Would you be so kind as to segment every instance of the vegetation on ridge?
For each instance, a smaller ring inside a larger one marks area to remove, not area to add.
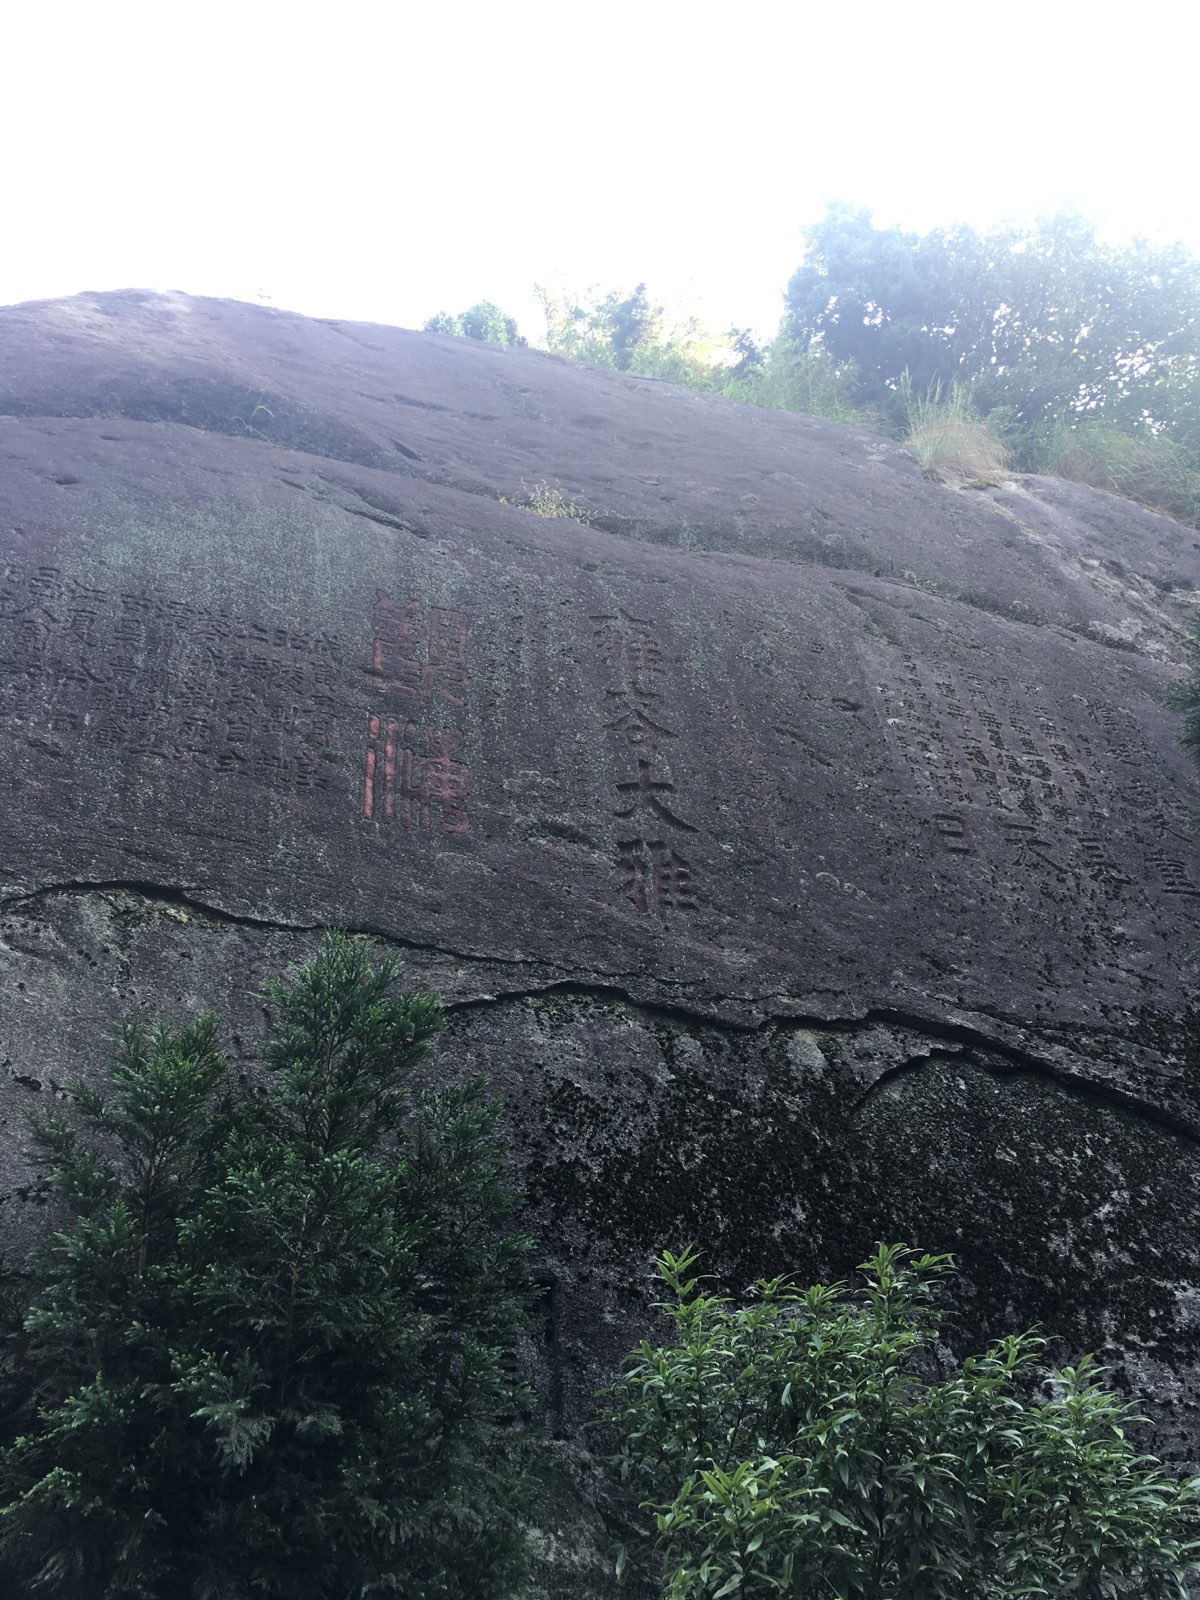
[[[1084,220],[1066,215],[982,233],[964,226],[922,234],[875,226],[868,212],[833,203],[821,221],[803,230],[804,257],[787,286],[779,332],[764,348],[741,328],[716,337],[693,319],[674,317],[639,284],[632,292],[592,290],[573,297],[539,286],[548,349],[560,355],[713,392],[768,408],[800,411],[882,431],[911,444],[929,475],[951,482],[987,481],[1004,469],[1053,473],[1123,495],[1186,522],[1200,523],[1200,262],[1181,246],[1109,245]],[[490,324],[474,307],[456,320],[443,315],[426,325],[512,343],[516,326],[493,306]]]
[[[505,314],[493,301],[480,301],[460,313],[453,315],[446,312],[439,312],[427,320],[423,326],[424,331],[443,333],[501,345],[526,346],[527,340],[519,333],[515,319]]]

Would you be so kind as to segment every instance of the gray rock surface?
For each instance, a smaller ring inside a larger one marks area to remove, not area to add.
[[[226,1013],[232,1051],[249,1059],[262,1026],[259,981],[306,955],[326,923],[367,931],[407,952],[412,977],[444,989],[454,1022],[439,1071],[487,1070],[505,1096],[551,1290],[539,1367],[548,1412],[568,1430],[641,1323],[647,1261],[659,1246],[692,1237],[736,1284],[757,1273],[844,1274],[881,1236],[957,1252],[965,1270],[955,1329],[964,1341],[1039,1319],[1071,1350],[1099,1347],[1155,1409],[1167,1451],[1195,1454],[1200,1293],[1200,1112],[1192,999],[1200,885],[1187,819],[1198,788],[1161,697],[1180,670],[1182,624],[1200,598],[1200,535],[1115,498],[1047,478],[958,493],[923,481],[912,455],[886,440],[811,418],[766,412],[531,352],[187,297],[123,293],[0,309],[0,1124],[1,1221],[14,1242],[36,1226],[20,1113],[104,1061],[103,1039],[122,1014]],[[586,512],[587,523],[522,508],[540,484]]]

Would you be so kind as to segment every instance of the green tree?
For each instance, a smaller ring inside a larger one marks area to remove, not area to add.
[[[345,1599],[392,1592],[417,1600],[504,1595],[519,1569],[522,1466],[512,1427],[523,1403],[513,1352],[528,1309],[527,1240],[510,1230],[515,1201],[505,1183],[496,1112],[479,1081],[416,1095],[412,1075],[444,1023],[439,996],[414,990],[395,997],[398,963],[373,964],[364,942],[331,934],[309,963],[267,990],[272,1024],[256,1087],[240,1087],[218,1049],[211,1018],[172,1030],[125,1026],[106,1095],[77,1083],[72,1116],[48,1112],[35,1127],[47,1191],[65,1222],[29,1261],[25,1313],[6,1378],[16,1412],[0,1465],[0,1554],[24,1593],[87,1600]]]
[[[827,350],[815,343],[801,346],[782,333],[764,350],[759,350],[742,335],[734,335],[743,342],[734,344],[742,359],[722,390],[727,397],[766,408],[799,412],[862,427],[871,427],[879,419],[856,403],[857,377],[853,363],[839,367]]]
[[[486,342],[524,347],[528,342],[519,332],[516,321],[492,301],[479,301],[456,315],[442,311],[429,318],[423,326],[423,331],[444,333]]]
[[[645,283],[640,283],[631,291],[614,290],[603,293],[595,288],[573,297],[542,284],[534,285],[546,322],[546,347],[552,352],[571,359],[701,389],[719,389],[728,378],[727,343],[710,335],[696,318],[672,318],[663,305],[650,299]]]
[[[649,300],[645,284],[640,284],[631,292],[611,291],[603,295],[594,288],[579,296],[569,297],[540,284],[534,286],[546,321],[546,348],[574,360],[628,370],[636,354],[658,346],[664,337],[665,309]]]
[[[949,1269],[949,1258],[922,1256],[897,1245],[877,1248],[856,1291],[841,1284],[799,1290],[782,1278],[762,1282],[743,1307],[704,1289],[693,1252],[664,1253],[658,1265],[674,1342],[638,1347],[609,1397],[608,1420],[620,1439],[616,1462],[631,1499],[646,1515],[630,1542],[634,1566],[666,1600],[828,1596],[846,1600],[986,1600],[1033,1595],[1183,1597],[1196,1563],[1200,1481],[1175,1484],[1135,1451],[1127,1435],[1130,1413],[1101,1382],[1092,1360],[1043,1375],[1037,1369],[1044,1341],[1029,1334],[1006,1337],[955,1369],[938,1343],[939,1319],[932,1292]],[[1029,1395],[1041,1375],[1041,1397]]]
[[[868,212],[837,204],[805,232],[805,258],[788,285],[783,331],[800,346],[817,342],[840,367],[853,362],[858,374],[857,403],[879,407],[900,423],[899,383],[906,371],[916,393],[948,392],[955,383],[966,386],[983,414],[1007,406],[1020,429],[1034,432],[1060,418],[1097,414],[1128,428],[1153,426],[1195,430],[1197,413],[1196,382],[1200,327],[1200,263],[1180,246],[1108,245],[1079,217],[1059,216],[1028,227],[979,232],[962,227],[919,235],[896,228],[876,229]]]

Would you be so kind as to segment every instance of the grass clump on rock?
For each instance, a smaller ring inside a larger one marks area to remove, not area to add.
[[[907,374],[900,385],[909,427],[905,443],[917,455],[924,477],[951,486],[987,486],[998,482],[1010,464],[1010,453],[994,426],[974,412],[968,390],[954,383],[945,394],[938,385],[921,397],[915,394]]]

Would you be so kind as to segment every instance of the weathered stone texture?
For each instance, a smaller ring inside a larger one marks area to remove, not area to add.
[[[261,1028],[258,982],[304,954],[328,922],[365,930],[408,950],[413,977],[445,988],[454,1022],[442,1069],[488,1070],[505,1094],[552,1288],[543,1363],[547,1407],[568,1425],[637,1323],[646,1259],[662,1244],[695,1237],[726,1272],[843,1273],[881,1235],[961,1254],[965,1336],[1040,1319],[1072,1348],[1100,1345],[1156,1403],[1174,1449],[1194,1433],[1200,1111],[1189,1012],[1200,886],[1187,818],[1197,787],[1161,703],[1200,584],[1200,536],[1126,502],[1048,479],[959,494],[929,484],[897,445],[811,418],[767,413],[537,354],[210,301],[131,293],[0,310],[0,932],[3,1183],[13,1238],[31,1227],[19,1111],[104,1058],[100,1040],[122,1014],[228,1013],[233,1051],[248,1058]],[[542,482],[587,510],[591,523],[535,516],[518,503]]]

